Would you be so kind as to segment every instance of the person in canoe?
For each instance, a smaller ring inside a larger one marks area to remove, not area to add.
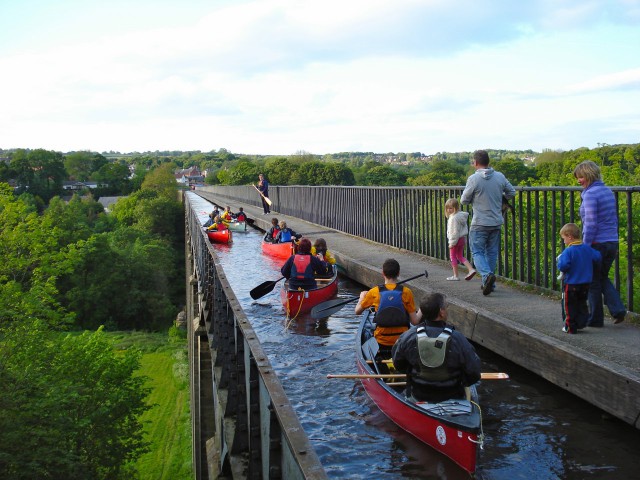
[[[481,362],[473,347],[463,334],[457,332],[453,326],[447,324],[448,315],[445,297],[442,293],[431,293],[420,304],[421,323],[402,334],[392,350],[393,365],[398,371],[407,374],[407,386],[406,395],[409,399],[435,403],[454,398],[466,398],[465,387],[469,387],[479,381],[481,376]]]
[[[289,280],[289,287],[294,289],[296,288],[305,290],[312,289],[317,287],[315,276],[327,276],[331,272],[331,267],[328,262],[321,261],[316,257],[311,255],[311,243],[309,239],[301,238],[298,244],[297,253],[290,257],[281,268],[281,273],[285,278]]]
[[[216,216],[214,219],[213,223],[209,226],[208,225],[207,230],[211,230],[218,231],[227,230],[228,226],[223,222],[220,216]]]
[[[243,207],[239,207],[239,210],[237,214],[235,214],[234,219],[239,222],[245,222],[247,219],[247,217],[244,211],[243,212]]]
[[[336,261],[332,254],[328,251],[326,242],[323,238],[319,238],[315,240],[311,250],[311,254],[318,257],[319,259],[327,262],[332,265],[335,265]]]
[[[274,216],[271,220],[271,224],[272,224],[271,228],[267,231],[264,237],[264,241],[270,243],[276,243],[276,238],[280,230],[278,219]]]
[[[374,331],[374,335],[380,347],[379,354],[380,358],[389,358],[391,354],[391,349],[401,334],[408,330],[410,326],[418,324],[420,319],[416,311],[413,293],[409,288],[403,285],[397,285],[400,272],[400,264],[394,259],[386,259],[382,267],[382,274],[384,278],[384,284],[376,286],[369,290],[361,292],[359,300],[355,308],[355,313],[360,316],[368,307],[374,307],[376,311],[375,319],[376,327]]]
[[[227,224],[233,221],[233,217],[230,208],[230,206],[226,206],[220,216],[223,222],[227,223]]]
[[[275,243],[285,243],[294,241],[300,238],[302,235],[297,233],[290,228],[288,228],[286,223],[284,220],[279,223],[280,230],[275,238]]]

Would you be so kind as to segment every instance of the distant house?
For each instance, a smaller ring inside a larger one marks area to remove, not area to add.
[[[175,172],[175,177],[177,182],[185,185],[204,184],[204,176],[196,166],[185,169],[182,169]]]
[[[95,189],[101,187],[105,187],[109,185],[103,183],[99,183],[95,181],[88,181],[84,182],[76,181],[64,181],[62,186],[63,190],[71,191],[75,192],[76,191],[80,191],[87,188],[90,189]]]
[[[111,211],[111,206],[119,200],[121,198],[125,198],[122,196],[114,196],[110,197],[104,196],[106,197],[99,197],[98,202],[102,204],[104,209],[106,213],[110,213]]]

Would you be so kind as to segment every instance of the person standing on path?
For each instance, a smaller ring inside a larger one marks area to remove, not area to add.
[[[446,281],[458,281],[458,263],[462,263],[467,269],[469,273],[465,276],[465,280],[470,280],[475,276],[476,271],[464,256],[464,248],[466,244],[466,238],[468,234],[468,228],[467,223],[469,215],[468,212],[460,211],[460,206],[458,200],[454,198],[449,198],[445,204],[445,216],[447,219],[447,237],[449,246],[450,258],[453,271],[453,276],[447,278]]]
[[[261,194],[262,205],[263,207],[264,215],[270,214],[270,205],[266,202],[265,197],[269,197],[268,186],[269,188],[269,183],[266,179],[263,174],[259,174],[259,181],[257,187]]]
[[[515,189],[502,173],[496,171],[489,166],[489,154],[484,150],[478,150],[474,153],[472,161],[475,171],[468,179],[461,197],[461,204],[471,204],[473,208],[473,215],[469,235],[470,245],[476,270],[482,275],[482,290],[484,295],[489,295],[495,288],[495,274],[500,244],[501,228],[504,221],[502,214],[502,198],[510,199],[515,197]]]
[[[618,218],[614,194],[602,181],[600,168],[593,161],[584,161],[576,166],[573,173],[583,190],[581,194],[580,216],[582,220],[583,243],[592,247],[600,252],[602,256],[602,263],[594,268],[592,281],[589,288],[588,300],[590,312],[587,326],[599,328],[604,326],[604,318],[603,297],[615,324],[621,323],[625,318],[627,312],[618,292],[609,278],[609,271],[618,254],[619,245],[618,230]]]

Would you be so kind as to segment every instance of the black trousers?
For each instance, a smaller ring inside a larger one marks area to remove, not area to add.
[[[263,197],[261,197],[263,209],[265,214],[269,214],[270,212],[270,208],[268,204]]]
[[[562,314],[564,324],[570,333],[576,333],[578,329],[586,328],[589,315],[588,302],[589,288],[589,284],[563,284],[562,297]]]

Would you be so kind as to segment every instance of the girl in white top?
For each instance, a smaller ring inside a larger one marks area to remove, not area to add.
[[[476,271],[464,256],[464,249],[466,242],[466,237],[468,234],[468,227],[467,225],[469,214],[468,212],[460,211],[460,205],[457,199],[451,198],[445,204],[445,215],[447,219],[447,234],[450,256],[453,272],[453,276],[447,278],[448,281],[459,281],[458,274],[458,263],[462,263],[468,269],[468,273],[465,277],[465,280],[470,280],[475,276]]]

